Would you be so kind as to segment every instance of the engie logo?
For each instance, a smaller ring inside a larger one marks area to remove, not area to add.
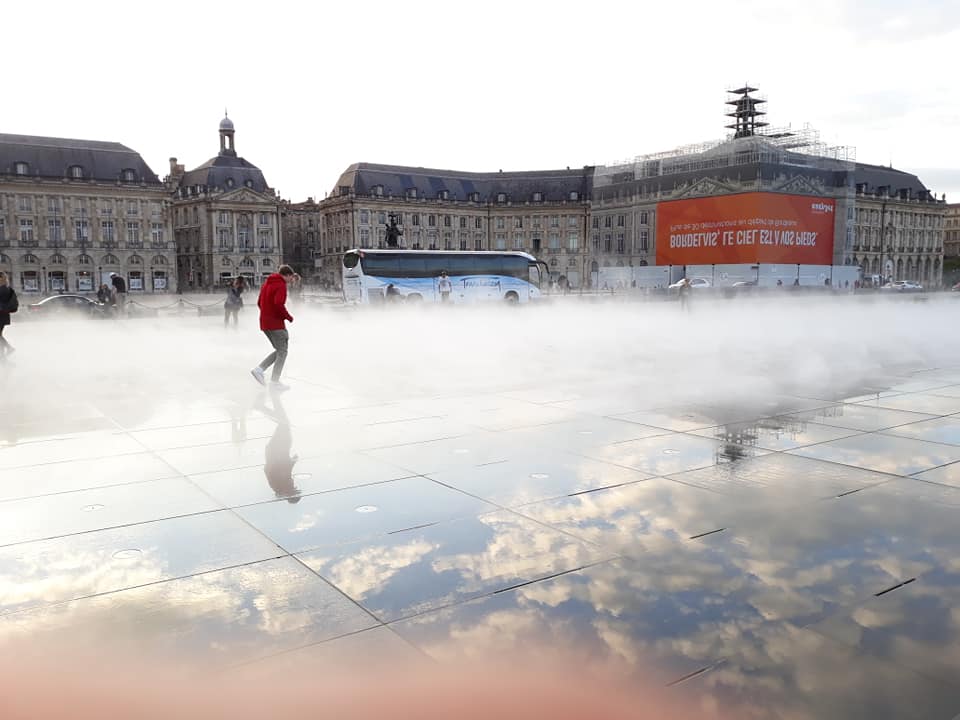
[[[817,203],[811,203],[811,210],[815,212],[822,213],[833,213],[834,209],[833,205],[821,202]]]

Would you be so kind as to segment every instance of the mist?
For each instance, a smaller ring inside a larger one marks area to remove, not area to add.
[[[907,373],[956,361],[960,340],[949,332],[956,310],[953,296],[934,298],[754,298],[731,300],[696,298],[689,314],[671,302],[590,301],[562,297],[540,306],[494,307],[346,308],[335,304],[295,306],[285,378],[293,387],[283,401],[293,415],[375,405],[408,404],[422,409],[429,398],[488,395],[509,399],[518,414],[540,409],[527,425],[552,421],[546,410],[604,415],[676,405],[763,407],[766,415],[776,411],[776,398],[786,395],[829,401],[882,390]],[[57,419],[95,418],[110,414],[123,428],[164,427],[164,408],[179,408],[169,424],[191,424],[182,409],[196,408],[197,423],[228,418],[217,410],[205,415],[199,408],[230,407],[235,414],[253,410],[261,391],[248,372],[271,349],[258,329],[255,308],[242,311],[239,328],[224,328],[220,316],[185,315],[117,320],[16,320],[6,334],[18,351],[0,371],[4,415],[15,414],[21,427],[27,418],[37,418],[37,436],[56,431]],[[471,405],[464,405],[459,419],[471,424]],[[396,419],[386,407],[383,420]]]

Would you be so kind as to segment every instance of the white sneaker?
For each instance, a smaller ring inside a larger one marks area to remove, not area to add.
[[[258,383],[262,385],[266,384],[264,377],[264,371],[258,366],[251,370],[251,374]]]
[[[268,388],[272,391],[283,392],[289,390],[291,387],[279,381],[271,381]]]

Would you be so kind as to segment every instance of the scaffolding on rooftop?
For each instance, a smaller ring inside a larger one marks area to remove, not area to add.
[[[681,146],[671,150],[641,155],[628,159],[597,166],[594,175],[594,187],[672,175],[705,172],[758,163],[827,170],[853,170],[856,160],[854,147],[840,145],[832,146],[821,140],[819,132],[807,124],[796,130],[793,126],[773,127],[758,119],[766,114],[758,108],[766,99],[749,95],[756,89],[747,85],[728,92],[735,96],[725,104],[735,106],[735,111],[724,113],[735,121],[726,127],[733,131],[723,139]]]

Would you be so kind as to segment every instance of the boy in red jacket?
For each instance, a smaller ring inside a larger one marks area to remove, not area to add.
[[[270,275],[261,288],[257,303],[260,310],[260,327],[267,337],[274,349],[251,373],[260,384],[265,385],[264,373],[272,364],[271,386],[278,390],[285,390],[289,387],[279,382],[288,351],[289,334],[285,327],[285,321],[293,322],[293,318],[286,309],[287,285],[294,280],[294,272],[289,265],[284,264],[278,268],[278,272]]]

